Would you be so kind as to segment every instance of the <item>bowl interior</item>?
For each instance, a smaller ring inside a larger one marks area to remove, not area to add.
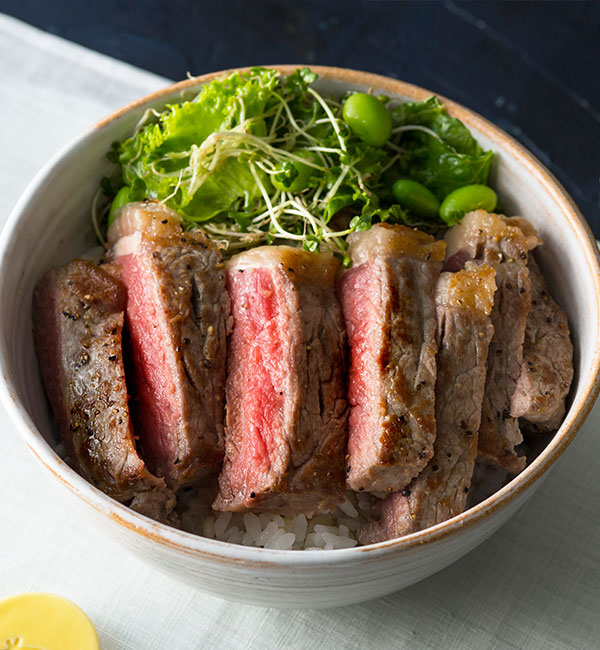
[[[0,250],[0,356],[8,396],[17,406],[29,432],[28,444],[43,444],[40,435],[51,444],[56,440],[39,375],[32,337],[31,297],[35,284],[47,269],[64,264],[96,244],[91,223],[91,202],[101,179],[112,168],[105,156],[112,142],[129,136],[147,107],[159,107],[198,91],[193,81],[184,83],[143,101],[92,129],[54,158],[40,173],[16,207],[3,234]],[[496,152],[492,181],[498,192],[504,213],[526,216],[534,225],[546,243],[537,254],[555,297],[567,312],[575,345],[575,375],[569,412],[561,429],[536,463],[542,463],[570,440],[569,430],[579,424],[593,401],[597,387],[600,340],[600,277],[597,252],[592,237],[573,204],[546,170],[510,138],[478,116],[455,104],[448,103],[450,111],[465,122],[483,147]],[[347,89],[374,89],[404,100],[424,99],[431,93],[410,85],[372,75],[322,68],[317,86],[324,93],[340,94]]]

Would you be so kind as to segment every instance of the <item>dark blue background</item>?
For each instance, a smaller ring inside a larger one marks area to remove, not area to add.
[[[538,156],[565,185],[600,238],[600,3],[587,1],[553,2],[376,2],[212,0],[89,0],[0,0],[0,10],[68,39],[173,79],[240,65],[283,63],[314,63],[343,66],[372,71],[412,82],[465,104],[505,129]]]

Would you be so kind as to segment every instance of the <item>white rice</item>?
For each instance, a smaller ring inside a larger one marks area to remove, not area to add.
[[[303,514],[292,517],[285,517],[279,514],[263,512],[259,513],[250,512],[244,513],[217,512],[210,509],[211,495],[205,491],[189,491],[180,499],[178,508],[180,515],[183,529],[208,538],[239,544],[270,549],[293,550],[311,550],[351,548],[359,544],[356,535],[357,528],[368,520],[375,498],[368,494],[348,492],[346,500],[333,512],[319,513],[309,518]]]
[[[293,517],[286,517],[276,513],[260,512],[233,513],[213,511],[210,506],[216,495],[214,488],[195,488],[181,493],[178,497],[177,511],[181,520],[181,529],[209,538],[227,542],[269,549],[294,550],[313,550],[350,548],[359,545],[356,534],[360,526],[370,520],[377,498],[368,493],[347,491],[345,500],[333,512],[322,512],[310,517],[301,514]],[[507,480],[506,473],[491,471],[489,467],[477,465],[474,475],[468,508],[498,490]]]

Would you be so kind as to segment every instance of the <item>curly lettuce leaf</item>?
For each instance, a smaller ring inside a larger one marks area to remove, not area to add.
[[[245,201],[258,195],[256,184],[247,166],[232,158],[227,158],[197,191],[191,193],[179,184],[178,171],[189,167],[192,148],[200,146],[211,134],[230,130],[239,125],[242,120],[255,119],[258,126],[277,83],[277,71],[255,68],[247,72],[237,72],[222,80],[216,80],[204,86],[198,96],[192,101],[167,106],[167,110],[160,116],[157,123],[146,126],[137,135],[121,143],[118,159],[122,169],[124,182],[128,185],[142,181],[145,185],[147,197],[162,199],[169,197],[167,205],[194,221],[204,221],[228,209],[241,200]]]
[[[206,231],[236,248],[288,239],[316,251],[323,244],[345,256],[347,234],[354,230],[365,230],[381,220],[435,230],[445,225],[438,218],[424,222],[397,204],[391,188],[398,176],[412,178],[426,185],[441,199],[456,188],[471,183],[486,183],[492,154],[483,150],[460,121],[449,116],[437,98],[405,104],[392,109],[396,132],[383,147],[368,146],[343,120],[343,99],[323,96],[310,86],[318,76],[306,67],[284,77],[274,70],[255,68],[206,83],[193,100],[170,105],[140,126],[129,140],[115,144],[107,156],[118,165],[102,187],[109,199],[123,188],[129,200],[148,198],[161,200],[181,215],[186,228],[201,224]]]
[[[401,133],[400,146],[407,152],[398,165],[401,173],[425,185],[441,200],[456,188],[471,184],[486,184],[493,155],[492,151],[484,151],[470,133],[467,127],[459,120],[449,115],[437,97],[431,97],[424,101],[401,104],[393,109],[394,126],[417,125],[429,129],[433,134],[415,130]]]

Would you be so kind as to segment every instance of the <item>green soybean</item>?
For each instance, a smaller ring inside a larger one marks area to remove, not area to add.
[[[130,202],[130,186],[123,186],[117,193],[114,198],[110,208],[108,220],[109,227],[115,219],[116,215],[116,210],[119,209],[125,205]]]
[[[437,216],[440,208],[440,203],[436,196],[426,187],[420,183],[407,179],[399,179],[393,184],[392,189],[393,194],[397,202],[404,208],[408,210],[417,216],[428,218],[433,218]]]
[[[474,184],[461,187],[455,190],[446,196],[439,209],[439,215],[443,221],[450,225],[454,224],[462,218],[468,212],[478,209],[483,209],[490,212],[495,209],[497,202],[497,195],[490,187],[478,184]]]
[[[354,93],[348,97],[344,104],[342,114],[344,120],[351,130],[355,133],[367,144],[374,146],[383,146],[390,137],[392,129],[392,121],[391,116],[385,105],[374,96],[366,93]]]

